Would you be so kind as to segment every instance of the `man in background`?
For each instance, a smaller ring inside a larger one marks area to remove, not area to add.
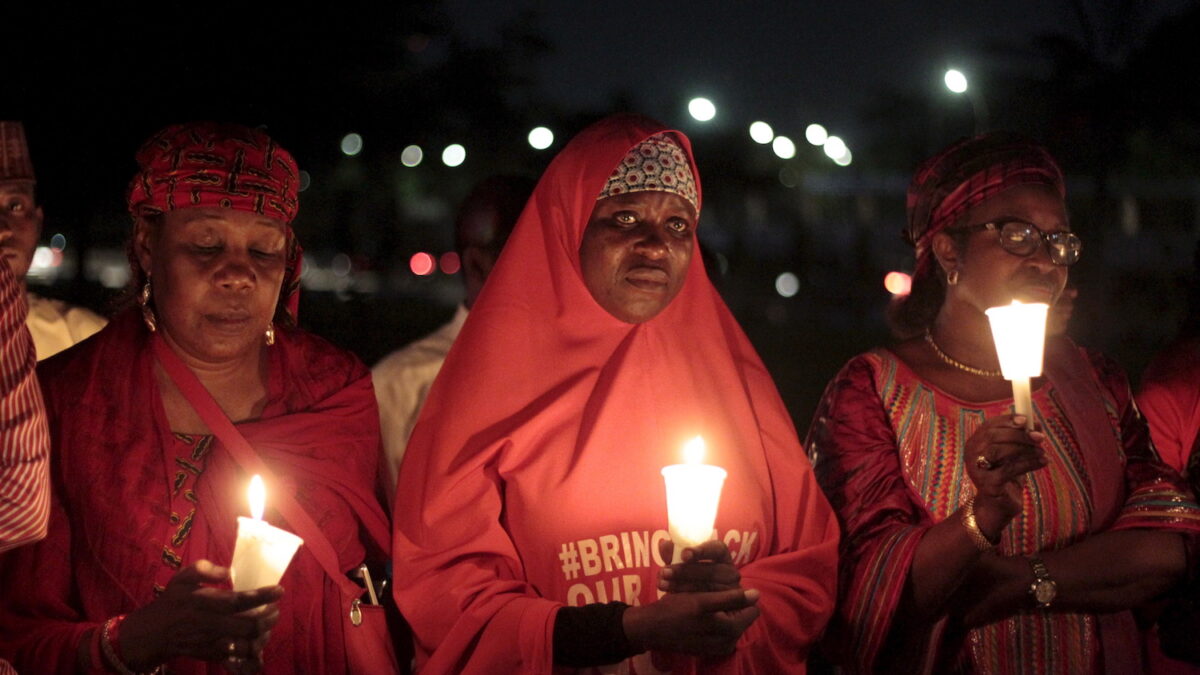
[[[0,252],[19,282],[23,282],[30,268],[43,223],[43,211],[36,199],[36,182],[22,123],[15,121],[0,121]],[[28,311],[27,322],[36,350],[38,360],[44,359],[77,343],[103,328],[107,321],[89,310],[60,301],[43,298],[33,293],[27,293]]]
[[[492,176],[477,184],[461,205],[455,223],[456,248],[461,258],[466,296],[450,321],[432,333],[384,357],[371,370],[380,412],[381,429],[387,473],[386,486],[389,503],[393,500],[399,466],[425,398],[487,277],[535,185],[532,179],[514,176]]]

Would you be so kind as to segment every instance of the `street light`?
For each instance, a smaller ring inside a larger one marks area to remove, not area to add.
[[[957,69],[948,69],[945,73],[943,79],[947,89],[957,95],[966,94],[972,106],[974,118],[975,134],[983,133],[989,126],[989,116],[986,102],[977,88],[970,88],[966,75]]]
[[[688,105],[688,110],[692,117],[698,121],[705,122],[712,120],[716,114],[716,110],[715,106],[708,98],[698,97],[692,99]]]

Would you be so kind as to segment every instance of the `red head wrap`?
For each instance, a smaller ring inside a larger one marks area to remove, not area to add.
[[[134,217],[160,214],[178,209],[196,207],[230,208],[281,220],[287,226],[287,264],[280,302],[293,320],[297,317],[299,283],[301,272],[301,250],[290,226],[298,210],[298,168],[292,156],[262,131],[238,125],[209,122],[169,125],[144,143],[136,155],[139,170],[130,183],[127,193],[127,207]],[[137,260],[130,256],[135,273],[142,272]]]
[[[924,276],[932,269],[931,241],[934,235],[952,226],[962,214],[975,206],[1009,188],[1025,184],[1040,184],[1052,187],[1065,197],[1065,187],[1061,170],[1053,158],[1045,148],[1029,139],[1006,132],[996,132],[958,141],[926,161],[918,168],[907,194],[908,223],[904,234],[907,241],[915,246],[917,259],[914,276]]]
[[[0,121],[0,181],[25,181],[34,182],[35,177],[24,132],[23,125],[20,121]]]

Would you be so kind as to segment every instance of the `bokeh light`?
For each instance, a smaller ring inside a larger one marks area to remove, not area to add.
[[[531,130],[528,135],[528,142],[534,149],[541,150],[547,149],[553,144],[554,138],[553,132],[548,127],[540,126]]]
[[[439,259],[439,267],[444,274],[451,275],[456,274],[461,268],[461,263],[460,258],[457,252],[451,251],[442,254]]]
[[[790,159],[795,156],[796,150],[794,142],[786,136],[781,135],[775,137],[772,143],[772,148],[775,154],[782,159]]]
[[[436,260],[432,254],[425,252],[419,252],[412,255],[409,262],[410,269],[415,275],[422,276],[426,276],[432,274],[436,267]]]
[[[831,159],[835,160],[845,154],[848,149],[844,141],[837,136],[829,136],[826,140],[823,146],[824,153]]]
[[[895,296],[908,295],[911,291],[912,280],[909,274],[897,271],[893,271],[886,274],[884,280],[884,286],[887,291]]]
[[[774,138],[774,132],[772,128],[768,123],[760,121],[755,121],[749,127],[749,132],[750,136],[756,143],[763,144],[770,143]]]
[[[712,120],[716,114],[716,110],[715,106],[708,98],[698,97],[692,99],[688,104],[688,110],[692,117],[698,121],[705,122]]]
[[[952,92],[959,94],[966,92],[968,88],[968,82],[966,76],[960,71],[956,69],[948,69],[944,76],[944,81],[947,88]]]
[[[354,133],[350,133],[341,138],[340,148],[343,153],[348,156],[356,156],[363,150],[363,140],[360,134]]]
[[[786,299],[794,296],[798,293],[800,286],[800,282],[798,278],[794,273],[788,272],[784,272],[777,277],[775,281],[775,288],[778,294]]]
[[[819,124],[814,123],[807,126],[805,130],[805,138],[811,145],[820,146],[824,144],[829,135],[825,127]]]
[[[345,277],[349,275],[352,269],[352,262],[350,256],[344,253],[338,253],[333,258],[331,264],[331,269],[334,275],[338,277]]]
[[[402,150],[401,155],[401,163],[406,167],[412,168],[417,166],[423,161],[423,151],[421,147],[417,145],[409,145]]]
[[[836,164],[843,167],[849,166],[852,162],[852,152],[847,148],[841,156],[832,159]]]
[[[299,171],[298,191],[303,192],[311,186],[311,174],[304,170]]]
[[[51,237],[50,248],[55,251],[61,251],[65,248],[67,241],[65,235],[57,233]]]
[[[442,160],[445,165],[449,167],[455,167],[459,166],[465,161],[466,153],[465,147],[457,143],[446,146],[442,154]]]

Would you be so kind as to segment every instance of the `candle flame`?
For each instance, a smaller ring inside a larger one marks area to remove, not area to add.
[[[706,450],[706,445],[704,439],[698,435],[686,443],[683,450],[684,459],[684,463],[689,464],[702,464]]]
[[[263,481],[260,476],[256,474],[251,479],[248,491],[248,497],[250,505],[251,516],[256,520],[261,520],[263,514],[265,503],[265,487]]]

